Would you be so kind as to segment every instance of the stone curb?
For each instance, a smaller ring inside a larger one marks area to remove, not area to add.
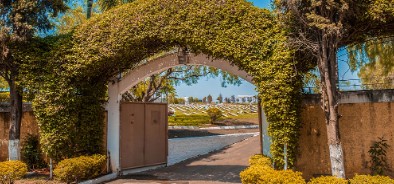
[[[237,133],[231,134],[215,135],[204,136],[196,137],[188,137],[174,138],[168,139],[171,140],[188,139],[204,139],[210,137],[224,137],[241,136],[248,136],[248,135],[252,137],[254,136],[258,136],[259,134],[259,132],[254,132],[250,133]]]
[[[109,174],[102,176],[101,177],[90,180],[85,181],[78,183],[81,184],[98,184],[106,182],[112,180],[116,179],[118,175],[116,174],[118,173],[112,173],[110,174]]]

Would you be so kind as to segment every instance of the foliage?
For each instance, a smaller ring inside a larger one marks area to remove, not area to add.
[[[3,162],[0,162],[0,183],[5,184],[10,184],[14,183],[15,180],[18,179],[22,178],[27,172],[28,171],[27,166],[26,164],[20,161],[7,161]]]
[[[305,90],[303,92],[306,94],[316,94],[320,93],[320,89],[319,88],[320,84],[320,80],[317,68],[313,69],[303,75],[303,86]]]
[[[69,50],[71,46],[71,35],[64,35],[55,37],[48,37],[44,39],[40,39],[28,46],[17,55],[22,58],[27,57],[29,62],[22,66],[25,71],[32,71],[24,73],[22,81],[24,85],[28,87],[28,90],[34,92],[33,107],[40,129],[40,142],[42,146],[43,152],[56,161],[76,156],[89,154],[102,153],[103,148],[104,110],[102,105],[105,101],[106,89],[104,82],[92,81],[82,78],[77,77],[71,72],[67,72],[66,69],[72,70],[73,60],[68,57],[64,57],[64,54],[70,54]]]
[[[220,103],[224,102],[223,101],[223,97],[222,94],[218,94],[220,95],[217,97],[217,99],[219,102]]]
[[[178,98],[174,93],[170,93],[167,97],[167,102],[170,104],[185,104],[185,102],[184,98]]]
[[[304,184],[306,183],[302,176],[302,173],[291,170],[274,170],[270,168],[271,169],[266,170],[266,172],[262,173],[257,183],[260,184],[275,184],[279,183],[288,184]]]
[[[272,164],[272,162],[270,158],[265,156],[261,154],[257,154],[249,158],[249,162],[250,166],[256,165],[267,166],[271,166]]]
[[[313,178],[307,183],[310,184],[348,184],[348,181],[342,178],[338,178],[334,176],[320,176],[322,177]]]
[[[387,156],[386,154],[389,147],[388,143],[387,145],[387,140],[383,139],[383,137],[380,137],[378,141],[374,141],[368,152],[369,152],[371,160],[371,174],[374,175],[384,175],[384,172],[390,169],[389,168],[387,161]]]
[[[306,183],[302,177],[302,173],[298,172],[295,172],[291,170],[275,170],[271,167],[271,163],[270,158],[260,155],[255,155],[250,158],[249,163],[250,161],[250,167],[249,167],[240,173],[241,180],[243,184],[275,184],[279,183],[288,184],[299,184]]]
[[[153,74],[136,85],[132,87],[129,91],[123,94],[123,100],[128,101],[133,101],[152,102],[158,99],[163,94],[175,94],[175,86],[176,86],[182,83],[189,85],[196,84],[200,78],[204,77],[209,78],[215,78],[221,76],[223,80],[222,81],[222,85],[224,88],[227,84],[236,85],[242,84],[239,78],[240,77],[232,75],[227,72],[212,67],[202,66],[177,66],[179,67],[170,68],[162,72],[157,74]],[[138,70],[138,68],[134,68],[134,70]]]
[[[77,183],[82,180],[89,179],[96,177],[103,173],[103,169],[106,162],[106,156],[102,155],[93,155],[91,156],[82,156],[74,158],[66,159],[59,162],[54,170],[54,175],[59,179],[68,183],[75,182]]]
[[[351,179],[350,180],[350,184],[394,184],[394,180],[389,177],[385,176],[379,176],[361,175],[356,175]]]
[[[21,152],[22,159],[28,166],[31,169],[43,168],[46,167],[46,164],[42,157],[43,157],[41,149],[39,143],[39,137],[35,135],[29,134],[28,134],[26,138],[23,140]]]
[[[219,118],[223,116],[223,114],[221,110],[217,108],[213,107],[212,107],[208,109],[207,112],[208,115],[210,119],[210,123],[212,124],[216,122]]]
[[[256,166],[251,166],[244,170],[240,173],[241,182],[244,184],[257,184],[260,177],[261,177],[262,173],[264,173],[268,171],[273,170],[267,166],[254,165]]]
[[[393,89],[394,71],[394,64],[390,61],[394,60],[394,37],[387,37],[385,38],[378,38],[369,40],[363,43],[356,44],[350,45],[347,49],[349,56],[349,66],[352,71],[359,69],[358,77],[360,77],[363,88],[368,89]]]
[[[177,115],[169,117],[168,118],[168,122],[170,126],[198,126],[205,125],[209,124],[210,120],[210,118],[206,115]]]
[[[212,103],[212,99],[213,100],[211,95],[209,94],[207,97],[207,101],[209,104]]]
[[[0,92],[0,102],[9,102],[10,98],[10,96],[9,92]]]
[[[270,158],[260,154],[256,154],[256,155],[250,157],[249,160],[250,167],[249,167],[240,173],[241,180],[243,184],[256,184],[262,173],[267,171],[271,169],[271,163]]]
[[[102,10],[105,11],[120,5],[128,3],[135,1],[136,0],[98,0],[98,3]]]
[[[169,69],[159,74],[154,74],[147,78],[142,81],[135,86],[133,86],[130,90],[123,94],[122,95],[122,100],[126,101],[139,102],[153,102],[163,95],[164,94],[170,94],[175,95],[176,91],[174,86],[173,85],[171,80],[169,80],[169,76],[173,73],[172,70],[174,69]]]
[[[35,34],[43,33],[52,27],[49,21],[50,17],[56,17],[58,13],[64,12],[67,8],[66,4],[61,0],[42,0],[38,1],[30,0],[26,0],[22,1],[18,0],[1,0],[0,5],[0,78],[4,78],[7,82],[10,90],[10,107],[11,119],[9,129],[9,141],[20,139],[20,127],[23,113],[22,112],[22,103],[25,86],[21,86],[19,77],[22,77],[21,73],[22,73],[20,66],[23,65],[28,58],[21,60],[17,59],[17,54],[25,45],[31,43]],[[8,148],[13,150],[9,153],[15,153],[19,152],[19,143],[12,147],[10,143]],[[9,159],[19,159],[17,154],[8,154]]]
[[[3,89],[4,89],[8,88],[8,84],[3,77],[0,76],[0,90]]]

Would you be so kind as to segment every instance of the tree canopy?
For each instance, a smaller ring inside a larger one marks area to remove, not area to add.
[[[8,84],[10,92],[10,119],[8,147],[9,152],[8,156],[10,160],[16,160],[20,159],[20,151],[19,147],[20,137],[20,131],[22,116],[22,103],[24,88],[20,83],[21,65],[23,65],[27,58],[21,60],[17,58],[17,53],[33,40],[34,36],[40,32],[44,32],[50,29],[53,25],[49,22],[50,17],[56,17],[59,12],[64,12],[67,8],[63,0],[42,0],[38,1],[30,0],[21,1],[15,0],[2,0],[0,3],[0,77],[4,78]]]
[[[351,70],[355,71],[359,69],[358,77],[360,77],[362,87],[366,89],[390,89],[394,87],[394,63],[392,62],[394,59],[394,37],[385,37],[383,38],[377,38],[369,40],[363,43],[351,45],[347,49],[350,55],[349,60],[349,65]]]

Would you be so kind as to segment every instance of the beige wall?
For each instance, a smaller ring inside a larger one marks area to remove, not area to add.
[[[8,130],[9,129],[10,117],[9,112],[1,112],[0,110],[0,161],[6,161],[8,158],[8,135],[9,137]],[[29,134],[38,135],[39,129],[36,119],[32,111],[27,111],[29,112],[24,112],[23,115],[21,127],[21,140],[23,141],[25,137]],[[104,130],[104,148],[106,148],[107,132],[106,128]],[[105,127],[106,127],[107,119],[107,113],[105,113]]]
[[[0,161],[4,161],[8,159],[8,136],[9,136],[8,132],[10,121],[10,114],[7,112],[0,112]],[[23,113],[23,117],[21,125],[21,140],[23,140],[28,134],[32,134],[37,135],[38,133],[38,126],[35,118],[33,112],[29,111],[31,112],[25,112]]]
[[[355,173],[364,174],[369,174],[370,159],[368,151],[373,142],[378,140],[378,137],[383,137],[388,140],[388,144],[391,146],[387,151],[387,156],[388,164],[393,171],[386,173],[394,178],[394,102],[376,102],[372,103],[356,103],[340,104],[339,111],[342,116],[340,119],[340,132],[345,159],[345,164],[346,176],[350,179]],[[316,175],[327,175],[331,174],[329,156],[326,135],[326,129],[323,111],[317,103],[304,104],[301,116],[303,126],[300,132],[300,141],[299,152],[296,165],[296,169],[303,172],[305,178],[310,178]]]

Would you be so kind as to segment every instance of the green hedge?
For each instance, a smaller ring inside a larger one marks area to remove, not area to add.
[[[0,183],[5,184],[9,184],[13,183],[16,179],[19,179],[23,177],[26,173],[28,171],[27,166],[26,164],[20,161],[7,161],[3,162],[0,162]]]
[[[67,183],[76,182],[83,180],[94,178],[98,176],[103,173],[103,169],[106,162],[106,156],[102,155],[95,155],[91,156],[82,156],[69,159],[61,160],[63,161],[59,162],[54,171],[54,173],[57,179],[67,182]]]

